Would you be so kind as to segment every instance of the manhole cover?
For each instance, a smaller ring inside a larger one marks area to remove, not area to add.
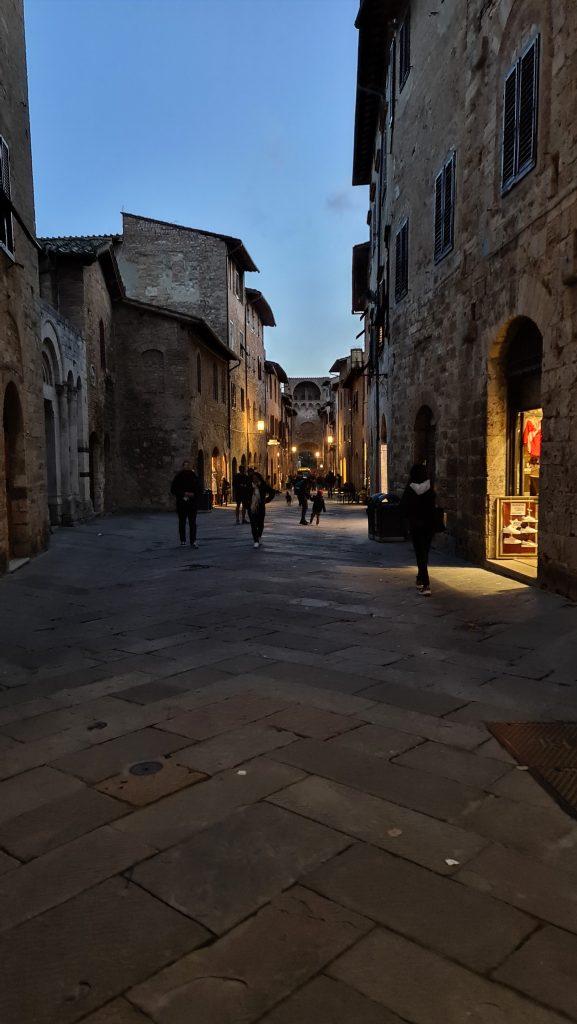
[[[152,775],[161,771],[163,767],[162,763],[158,761],[144,761],[131,766],[129,770],[130,774],[137,776]]]
[[[566,812],[577,818],[577,723],[488,723],[488,728],[496,738],[520,764],[527,766],[536,780],[547,790]]]

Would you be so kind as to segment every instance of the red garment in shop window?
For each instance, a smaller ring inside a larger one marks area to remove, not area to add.
[[[523,436],[523,444],[530,456],[537,457],[541,457],[541,428],[540,424],[536,424],[531,420],[527,420],[524,427]]]
[[[542,432],[540,428],[539,428],[532,437],[530,442],[529,451],[530,456],[540,458],[541,454],[541,448]]]

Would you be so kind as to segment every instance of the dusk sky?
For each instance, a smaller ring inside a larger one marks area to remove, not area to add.
[[[26,0],[28,62],[38,235],[97,234],[120,231],[122,210],[241,237],[262,273],[247,276],[247,283],[262,290],[274,310],[279,327],[267,331],[267,352],[292,374],[325,375],[335,358],[348,352],[361,325],[351,314],[351,246],[368,238],[365,216],[368,202],[366,189],[351,187],[358,0]]]

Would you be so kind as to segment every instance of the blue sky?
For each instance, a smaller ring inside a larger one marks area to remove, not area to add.
[[[351,316],[350,247],[368,237],[365,220],[368,198],[365,189],[351,187],[357,32],[353,27],[359,0],[25,0],[31,113],[38,233],[42,235],[119,232],[121,210],[241,236],[262,273],[248,276],[249,285],[262,289],[272,306],[279,326],[268,331],[267,352],[292,374],[321,375],[352,346],[361,323]]]

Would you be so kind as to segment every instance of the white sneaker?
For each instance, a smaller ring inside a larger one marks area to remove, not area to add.
[[[194,549],[198,549],[199,547],[198,543],[194,542],[191,545],[192,548]]]
[[[430,587],[422,587],[419,591],[420,595],[430,597],[431,595],[431,591]]]
[[[256,541],[253,546],[256,549],[260,547],[260,542]]]

